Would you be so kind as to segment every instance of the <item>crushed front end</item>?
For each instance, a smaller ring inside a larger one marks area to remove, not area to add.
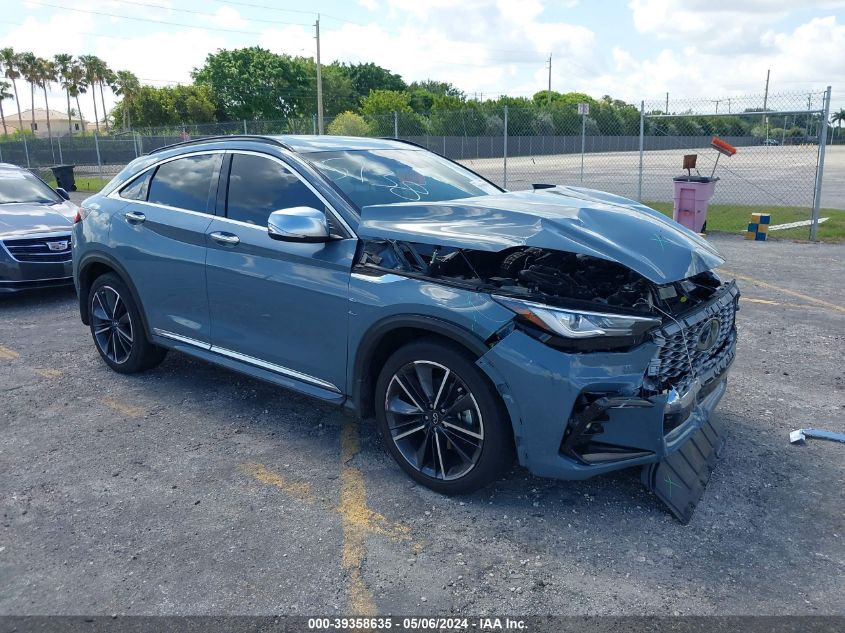
[[[682,521],[689,519],[724,442],[710,417],[725,391],[727,373],[735,354],[739,291],[734,281],[723,283],[712,270],[725,262],[710,244],[660,214],[637,203],[597,192],[560,187],[439,203],[383,205],[365,208],[358,234],[365,238],[358,267],[370,274],[392,273],[426,283],[435,282],[484,304],[485,324],[497,319],[499,328],[484,334],[488,350],[476,362],[496,386],[510,414],[520,463],[536,475],[564,479],[582,479],[625,468],[644,467],[643,480]],[[452,319],[465,314],[453,304],[443,318]]]
[[[514,423],[520,462],[536,475],[567,479],[579,479],[634,466],[643,466],[642,482],[663,500],[680,520],[687,523],[702,493],[725,440],[710,416],[726,390],[727,374],[735,356],[737,337],[735,319],[740,294],[734,280],[723,284],[711,272],[672,284],[650,286],[655,299],[648,309],[640,305],[640,314],[659,315],[651,329],[641,335],[569,339],[550,332],[530,312],[520,314],[519,303],[504,299],[518,314],[512,325],[502,331],[496,344],[478,361],[504,395]]]

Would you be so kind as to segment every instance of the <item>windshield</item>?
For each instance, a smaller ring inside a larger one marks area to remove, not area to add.
[[[1,169],[0,174],[0,204],[17,203],[53,204],[63,201],[55,192],[42,181],[27,171],[21,170]]]
[[[366,206],[414,201],[427,201],[432,202],[499,193],[499,189],[479,176],[445,159],[424,150],[412,149],[385,149],[381,150],[356,150],[308,153],[307,157],[318,170],[329,179],[360,209]]]

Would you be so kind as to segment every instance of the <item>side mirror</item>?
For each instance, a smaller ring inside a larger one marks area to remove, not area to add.
[[[268,219],[268,234],[273,239],[283,241],[316,243],[329,241],[333,239],[330,233],[325,213],[314,208],[308,207],[293,207],[272,212]]]
[[[58,186],[55,190],[57,194],[65,200],[70,200],[70,196],[68,192],[63,188]]]

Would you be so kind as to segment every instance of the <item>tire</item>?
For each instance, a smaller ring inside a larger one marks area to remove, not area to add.
[[[512,429],[507,412],[498,394],[467,352],[434,339],[424,339],[409,344],[396,351],[383,366],[375,387],[376,422],[388,450],[403,470],[417,482],[442,494],[466,494],[480,489],[496,480],[513,464],[515,454]]]
[[[139,309],[125,283],[115,273],[109,273],[96,278],[89,291],[88,302],[91,334],[100,356],[109,367],[118,373],[127,374],[135,373],[149,369],[161,363],[166,355],[166,350],[151,343],[146,337]]]

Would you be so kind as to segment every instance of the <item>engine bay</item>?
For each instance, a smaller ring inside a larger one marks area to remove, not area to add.
[[[549,305],[659,316],[676,316],[709,299],[722,284],[717,276],[708,271],[680,281],[662,285],[656,284],[623,265],[596,257],[534,247],[518,247],[497,252],[481,251],[389,240],[374,240],[364,244],[359,266],[451,283],[481,291],[493,292]]]

